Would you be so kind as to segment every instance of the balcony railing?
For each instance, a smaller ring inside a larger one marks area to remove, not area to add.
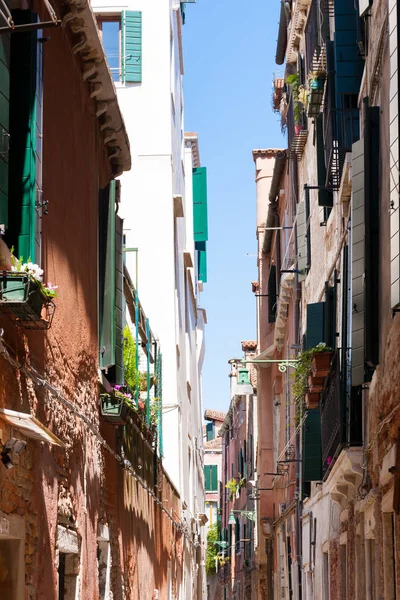
[[[345,156],[347,152],[351,152],[353,143],[359,139],[360,133],[359,112],[358,108],[349,108],[341,109],[331,108],[328,103],[324,111],[324,137],[325,159],[327,174],[326,186],[332,189],[339,189],[341,177]]]

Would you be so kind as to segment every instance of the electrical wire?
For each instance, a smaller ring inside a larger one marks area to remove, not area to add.
[[[83,421],[89,430],[94,436],[102,447],[109,452],[125,471],[134,478],[153,500],[176,527],[193,547],[194,543],[190,538],[187,532],[187,525],[180,519],[176,520],[163,505],[163,501],[159,499],[156,495],[141,479],[139,475],[135,470],[129,460],[125,459],[113,450],[101,435],[99,431],[91,422],[88,417],[79,411],[71,401],[63,397],[59,389],[51,384],[37,372],[35,368],[25,362],[19,363],[12,355],[13,351],[3,338],[3,330],[0,328],[0,356],[7,360],[11,366],[18,370],[39,386],[43,387],[65,407],[73,413],[78,418]]]

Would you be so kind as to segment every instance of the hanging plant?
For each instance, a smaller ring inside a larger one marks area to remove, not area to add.
[[[296,402],[303,402],[306,395],[309,390],[309,377],[312,373],[313,361],[316,355],[323,354],[327,354],[331,355],[332,351],[325,343],[320,343],[315,347],[298,354],[296,368],[294,372],[291,376],[292,380],[292,393]]]
[[[238,481],[234,478],[230,479],[225,486],[229,491],[229,499],[232,500],[235,496],[237,492],[238,486]]]

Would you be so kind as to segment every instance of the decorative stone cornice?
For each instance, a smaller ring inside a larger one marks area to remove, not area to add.
[[[292,13],[288,36],[288,43],[286,53],[286,63],[292,63],[296,61],[301,39],[304,33],[307,20],[307,10],[312,0],[294,0],[292,7]]]
[[[363,472],[362,468],[363,452],[361,447],[350,447],[342,451],[333,468],[326,482],[326,486],[331,496],[332,500],[338,502],[343,510],[347,503],[355,497],[357,490],[362,481]]]

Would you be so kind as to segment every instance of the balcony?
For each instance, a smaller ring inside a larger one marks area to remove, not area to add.
[[[347,355],[343,352],[342,359],[342,369],[340,363],[339,352],[336,352],[332,359],[330,372],[326,379],[321,398],[321,433],[322,455],[322,467],[323,477],[326,478],[340,453],[343,446],[359,446],[362,442],[362,399],[360,389],[352,388],[352,394],[348,394],[346,388]]]
[[[325,157],[325,162],[327,174],[326,186],[331,189],[337,190],[340,188],[341,176],[346,153],[352,151],[352,144],[360,139],[360,133],[359,112],[358,108],[348,108],[342,109],[330,108],[328,104],[325,108],[323,115],[324,145]]]

